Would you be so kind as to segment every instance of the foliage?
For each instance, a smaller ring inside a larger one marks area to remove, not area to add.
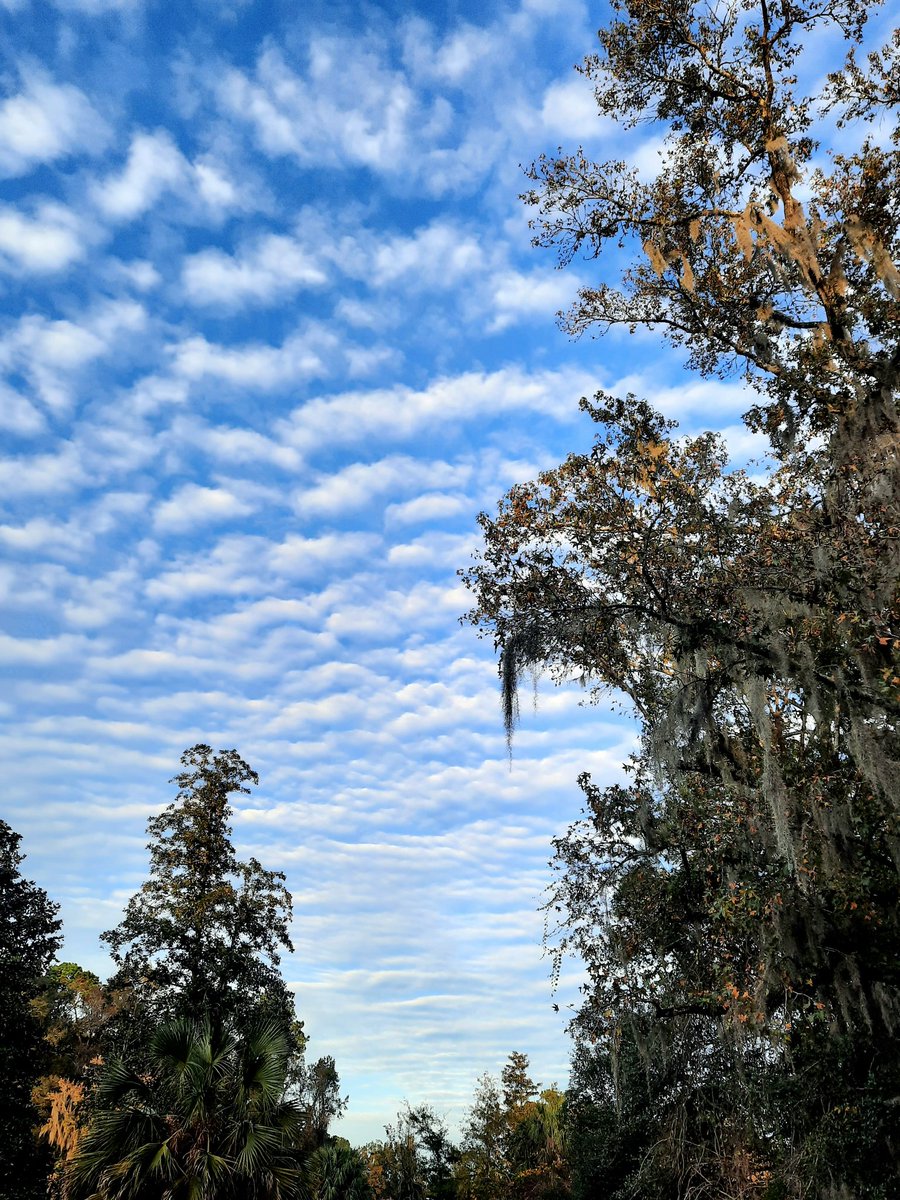
[[[60,1162],[73,1156],[89,1115],[91,1089],[103,1061],[109,1028],[123,1007],[122,997],[104,987],[96,975],[70,961],[51,965],[36,1006],[45,1028],[45,1073],[36,1085],[33,1097],[41,1119],[41,1133],[53,1148]]]
[[[543,668],[627,699],[642,722],[642,745],[623,784],[601,790],[585,775],[586,817],[558,841],[552,909],[559,914],[557,952],[579,952],[590,975],[578,1028],[613,1060],[623,1029],[662,1070],[652,1090],[660,1122],[642,1160],[641,1196],[825,1195],[829,1189],[879,1197],[885,1171],[898,1172],[895,1085],[900,1007],[900,814],[896,781],[900,774],[900,504],[897,393],[900,382],[900,237],[897,204],[900,152],[868,142],[815,168],[811,101],[795,92],[797,60],[804,43],[826,24],[857,42],[868,10],[856,0],[699,5],[683,0],[622,0],[586,67],[602,112],[626,121],[661,120],[669,130],[666,155],[651,182],[621,163],[592,164],[581,153],[542,160],[531,169],[537,243],[597,258],[612,243],[638,252],[620,284],[584,287],[565,322],[570,330],[651,327],[685,350],[689,367],[711,376],[741,370],[756,400],[746,422],[769,441],[769,469],[755,477],[730,469],[722,443],[711,434],[684,438],[644,401],[600,395],[584,407],[601,428],[593,450],[511,491],[494,519],[482,517],[486,548],[467,576],[478,602],[473,617],[499,646],[507,728],[516,722],[516,685],[523,670]],[[896,104],[897,37],[882,53],[831,78],[829,102],[868,119]],[[841,1121],[868,1146],[862,1158],[820,1132]],[[816,1064],[841,1063],[842,1087],[829,1089]],[[583,1132],[589,1119],[576,1103],[574,1123]]]
[[[149,1045],[150,1073],[138,1073],[116,1059],[105,1068],[98,1090],[96,1115],[68,1169],[66,1200],[128,1200],[153,1197],[225,1200],[254,1197],[276,1200],[302,1194],[300,1163],[294,1148],[303,1118],[297,1106],[283,1098],[291,1045],[281,1026],[264,1023],[240,1037],[214,1025],[181,1020],[159,1026]]]
[[[4,1082],[0,1095],[0,1194],[7,1200],[25,1200],[46,1194],[50,1158],[35,1136],[40,1117],[32,1101],[32,1088],[45,1065],[46,1051],[38,999],[44,978],[61,943],[57,906],[38,885],[21,877],[20,866],[25,856],[19,851],[21,837],[0,819],[0,1077]]]
[[[455,1168],[459,1158],[459,1152],[450,1140],[445,1122],[439,1117],[429,1105],[423,1104],[414,1107],[408,1107],[405,1117],[407,1125],[415,1141],[425,1193],[427,1200],[453,1200],[456,1194]]]
[[[331,1143],[320,1146],[311,1156],[307,1164],[307,1172],[314,1200],[374,1200],[363,1156],[359,1152],[340,1140]]]
[[[292,1065],[289,1079],[291,1092],[303,1114],[303,1143],[312,1150],[325,1144],[331,1122],[340,1117],[347,1105],[347,1098],[340,1095],[340,1081],[334,1058],[325,1055],[308,1066],[300,1055]]]
[[[278,971],[281,949],[292,950],[289,934],[291,900],[281,872],[265,870],[255,858],[240,862],[232,845],[230,794],[246,794],[259,777],[233,750],[214,752],[200,743],[182,754],[183,771],[172,780],[179,787],[177,799],[149,822],[150,877],[128,904],[121,924],[103,934],[118,968],[116,984],[129,986],[153,1021],[205,1013],[214,1022],[243,1026],[263,1013],[288,1025],[293,1019],[293,1001]]]
[[[509,1114],[517,1114],[522,1108],[537,1095],[538,1087],[529,1075],[529,1057],[522,1052],[514,1051],[509,1055],[506,1063],[502,1069],[500,1079],[504,1104]]]
[[[525,1102],[515,1115],[508,1113],[510,1129],[507,1139],[507,1157],[511,1173],[510,1194],[522,1200],[565,1200],[569,1194],[569,1172],[567,1160],[568,1122],[565,1097],[555,1086],[542,1091],[538,1099]]]
[[[376,1200],[425,1200],[426,1194],[423,1167],[414,1136],[404,1113],[400,1113],[395,1125],[389,1124],[385,1126],[385,1139],[367,1144],[361,1151],[365,1161],[369,1183]]]
[[[508,1182],[509,1170],[506,1154],[506,1141],[508,1130],[507,1113],[497,1079],[485,1072],[477,1081],[472,1102],[462,1128],[462,1150],[461,1167],[466,1179],[465,1194],[473,1200],[491,1200],[504,1192]]]
[[[661,1194],[663,1180],[647,1180],[646,1150],[662,1136],[665,1099],[673,1073],[666,1069],[665,1060],[641,1056],[629,1024],[610,1031],[610,1037],[594,1043],[584,1039],[576,1039],[567,1099],[568,1158],[572,1179],[572,1200],[587,1200],[599,1194],[609,1200],[623,1200],[640,1192],[642,1184],[648,1195]]]

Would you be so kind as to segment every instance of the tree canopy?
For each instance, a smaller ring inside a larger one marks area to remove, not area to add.
[[[541,668],[626,700],[640,720],[642,742],[622,784],[602,789],[583,775],[587,816],[558,841],[551,909],[559,915],[556,950],[581,954],[590,976],[577,1027],[605,1047],[611,1072],[624,1026],[644,1051],[679,1068],[658,1074],[656,1151],[644,1156],[644,1195],[742,1195],[777,1178],[784,1195],[804,1195],[804,1188],[877,1187],[872,1162],[894,1162],[899,1061],[893,1051],[900,1014],[900,814],[896,779],[900,778],[900,419],[899,152],[864,136],[853,153],[823,155],[817,141],[815,99],[798,93],[795,81],[804,44],[823,27],[858,43],[870,8],[854,0],[799,4],[782,0],[703,5],[683,0],[622,0],[583,69],[595,85],[599,110],[628,123],[660,121],[668,132],[658,174],[648,181],[623,162],[594,164],[581,153],[541,159],[530,169],[536,243],[597,259],[613,245],[635,253],[618,286],[601,281],[583,288],[563,324],[572,332],[645,327],[682,349],[689,369],[715,376],[742,373],[748,388],[748,428],[765,439],[766,459],[751,472],[732,469],[723,440],[710,433],[684,437],[643,398],[600,395],[582,405],[600,427],[594,448],[508,493],[496,517],[483,516],[484,550],[466,577],[477,598],[473,618],[500,649],[505,720],[512,731],[521,672]],[[898,38],[882,51],[832,77],[821,104],[833,114],[870,120],[897,107]],[[859,1126],[861,1151],[848,1152],[848,1130]],[[837,1072],[842,1082],[829,1099],[825,1077]]]

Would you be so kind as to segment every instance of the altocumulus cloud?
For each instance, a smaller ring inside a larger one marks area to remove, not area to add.
[[[63,906],[68,956],[104,972],[96,934],[113,924],[146,870],[144,821],[166,801],[181,749],[199,740],[237,748],[262,775],[260,791],[239,801],[234,825],[241,850],[288,874],[297,952],[284,963],[317,1053],[334,1053],[352,1104],[342,1127],[351,1138],[375,1137],[403,1099],[431,1101],[456,1122],[478,1074],[518,1048],[530,1052],[537,1077],[564,1082],[568,1049],[541,955],[541,905],[551,840],[579,811],[578,772],[614,779],[634,737],[627,721],[580,705],[577,688],[544,692],[535,713],[523,704],[523,727],[510,763],[500,725],[493,653],[458,621],[469,601],[456,576],[477,544],[476,516],[512,484],[590,444],[592,431],[576,402],[602,385],[652,393],[693,428],[718,419],[736,430],[745,399],[734,383],[690,385],[645,341],[636,373],[633,343],[569,346],[553,324],[577,284],[530,249],[518,164],[565,141],[621,152],[623,133],[591,118],[590,90],[569,66],[592,47],[592,28],[578,0],[496,0],[464,20],[423,2],[359,13],[313,0],[298,18],[287,5],[160,5],[154,0],[62,0],[39,8],[26,0],[3,5],[0,173],[10,181],[0,213],[0,428],[0,587],[6,817],[24,836],[30,870]],[[627,150],[653,165],[658,145],[632,137]]]

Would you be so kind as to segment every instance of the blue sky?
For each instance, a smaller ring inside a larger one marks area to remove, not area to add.
[[[103,973],[108,964],[97,941],[146,874],[145,821],[170,799],[180,751],[199,740],[238,749],[262,777],[234,819],[239,850],[286,872],[295,901],[295,954],[284,963],[317,1054],[333,1053],[352,1103],[341,1129],[355,1141],[376,1136],[404,1099],[430,1101],[455,1125],[479,1072],[498,1069],[512,1049],[528,1052],[538,1079],[566,1080],[565,1013],[578,972],[552,997],[540,938],[550,839],[579,814],[578,772],[612,779],[634,734],[619,716],[580,708],[576,691],[547,691],[525,715],[511,764],[504,747],[492,650],[457,620],[469,604],[456,576],[477,543],[475,518],[509,487],[592,440],[577,399],[601,386],[645,393],[689,427],[723,427],[740,454],[746,395],[738,384],[694,380],[648,336],[568,343],[553,320],[595,264],[555,272],[551,255],[530,249],[520,164],[562,143],[653,169],[660,142],[652,129],[624,132],[595,116],[590,86],[574,72],[605,12],[571,0],[476,4],[161,3],[138,0],[2,0],[0,267],[0,577],[4,816],[23,836],[28,870],[63,906],[67,955]]]

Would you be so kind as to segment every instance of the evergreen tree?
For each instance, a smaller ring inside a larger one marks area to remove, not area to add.
[[[515,1051],[510,1053],[508,1059],[501,1072],[501,1084],[504,1103],[508,1112],[514,1112],[522,1107],[537,1095],[538,1087],[529,1075],[529,1059],[527,1054]]]
[[[40,1118],[32,1100],[32,1089],[46,1065],[47,1051],[38,1000],[51,962],[61,943],[58,907],[37,884],[23,878],[19,868],[25,856],[19,851],[21,837],[0,819],[0,1081],[0,1194],[7,1200],[27,1200],[46,1195],[50,1158],[46,1145],[39,1144],[36,1133]]]
[[[103,934],[118,968],[115,983],[129,987],[152,1022],[201,1015],[220,1025],[245,1026],[262,1013],[278,1018],[287,1028],[293,1023],[293,1000],[278,971],[281,949],[293,950],[289,935],[291,900],[281,872],[265,870],[255,858],[239,862],[232,843],[230,795],[246,794],[259,777],[232,749],[215,754],[208,745],[198,744],[182,755],[183,771],[172,780],[179,787],[177,799],[149,822],[150,876],[139,892],[129,900],[122,923]]]

